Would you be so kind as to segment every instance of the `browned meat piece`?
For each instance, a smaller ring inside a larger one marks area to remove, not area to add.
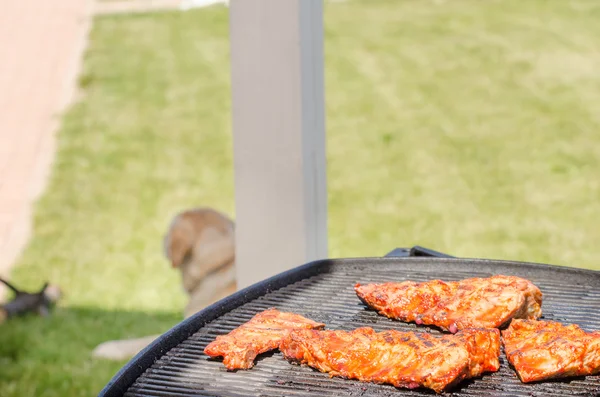
[[[461,329],[470,328],[497,328],[507,323],[514,318],[536,319],[541,316],[542,293],[532,282],[518,277],[497,275],[489,278],[471,278],[456,282],[447,282],[436,280],[420,283],[409,281],[398,283],[371,284],[365,285],[355,284],[355,290],[359,298],[367,305],[375,309],[381,314],[394,319],[421,324],[434,325],[454,333]]]
[[[360,328],[353,331],[333,331],[301,330],[291,331],[281,342],[280,349],[287,359],[307,365],[332,375],[369,382],[388,383],[398,387],[408,388],[427,387],[439,393],[454,386],[464,379],[478,376],[485,372],[499,370],[500,334],[497,329],[468,329],[457,334],[438,337],[423,333],[401,332],[393,330],[377,333],[372,328]]]
[[[557,322],[525,320],[513,320],[508,328],[502,332],[503,343],[508,360],[514,367],[523,383],[549,379],[575,376],[592,375],[600,372],[600,332],[588,333],[582,330],[576,325],[563,325]]]
[[[240,369],[250,369],[254,364],[254,360],[257,355],[277,348],[281,340],[290,330],[301,329],[322,329],[324,324],[318,323],[297,314],[284,312],[271,308],[255,315],[251,320],[232,331],[228,334],[219,336],[205,348],[204,352],[211,357],[224,356],[223,363],[229,370]]]

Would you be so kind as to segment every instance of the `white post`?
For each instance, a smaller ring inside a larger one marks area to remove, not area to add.
[[[232,0],[230,4],[230,21],[233,131],[236,202],[236,251],[237,281],[239,289],[305,262],[327,257],[327,208],[324,97],[323,10],[322,0]]]

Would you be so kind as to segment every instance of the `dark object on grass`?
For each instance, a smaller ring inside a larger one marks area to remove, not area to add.
[[[6,319],[17,316],[29,313],[36,313],[42,316],[47,316],[52,305],[59,300],[62,294],[60,290],[57,286],[51,286],[46,282],[43,287],[39,292],[31,293],[22,291],[18,289],[13,285],[0,277],[0,281],[13,291],[15,294],[14,298],[5,304],[0,305],[0,323],[4,322]]]

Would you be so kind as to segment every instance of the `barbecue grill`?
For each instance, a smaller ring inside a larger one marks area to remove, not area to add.
[[[325,323],[328,329],[351,330],[365,325],[379,331],[390,329],[419,332],[442,333],[436,329],[392,320],[367,309],[356,296],[353,289],[355,283],[413,280],[424,281],[433,279],[456,280],[472,277],[487,277],[497,274],[513,275],[528,278],[543,291],[543,319],[579,324],[585,331],[600,330],[600,272],[540,264],[493,260],[456,258],[420,247],[409,249],[398,248],[381,258],[333,259],[316,261],[285,272],[233,294],[184,321],[160,337],[127,364],[100,393],[101,397],[123,397],[261,396],[431,396],[433,392],[423,389],[409,390],[396,387],[336,378],[309,368],[288,363],[279,352],[266,353],[258,357],[253,370],[228,372],[219,359],[211,359],[203,353],[204,347],[218,335],[228,333],[261,311],[272,307],[297,313],[319,322]],[[461,383],[450,395],[458,396],[600,396],[600,375],[530,384],[522,384],[502,353],[500,371]]]

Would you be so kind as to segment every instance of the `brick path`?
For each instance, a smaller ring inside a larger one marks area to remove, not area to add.
[[[87,37],[91,8],[91,0],[15,0],[2,2],[2,9],[0,13],[0,216],[0,275],[5,275],[27,241],[31,226],[31,204],[43,190],[54,152],[54,139],[61,113],[74,96],[79,65]]]

